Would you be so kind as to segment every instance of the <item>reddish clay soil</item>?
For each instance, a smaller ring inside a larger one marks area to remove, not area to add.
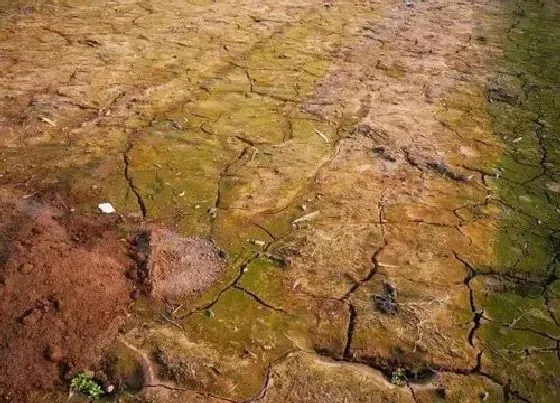
[[[29,390],[50,390],[63,386],[64,380],[76,370],[83,369],[99,361],[102,351],[115,336],[127,316],[134,285],[124,274],[133,263],[128,256],[127,244],[117,232],[114,220],[103,216],[91,218],[57,209],[35,201],[20,199],[2,195],[0,199],[0,354],[0,401],[22,401]]]

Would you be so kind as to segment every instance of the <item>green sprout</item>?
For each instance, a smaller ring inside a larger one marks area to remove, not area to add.
[[[396,371],[392,372],[391,383],[397,386],[401,387],[406,385],[407,383],[406,371],[402,368],[398,368]]]
[[[101,386],[86,372],[82,372],[73,378],[70,385],[71,389],[84,395],[94,400],[99,399],[103,393]]]

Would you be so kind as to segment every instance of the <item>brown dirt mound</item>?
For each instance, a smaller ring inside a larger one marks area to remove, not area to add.
[[[151,231],[150,248],[148,263],[148,269],[150,274],[151,292],[154,297],[164,299],[171,299],[204,291],[212,284],[225,269],[227,261],[225,253],[217,248],[212,241],[193,237],[183,237],[171,231],[163,229],[155,229]]]
[[[0,358],[0,401],[24,401],[26,394],[32,390],[51,390],[63,386],[63,377],[77,370],[86,368],[99,361],[102,351],[113,339],[126,317],[131,301],[130,294],[134,286],[125,276],[126,269],[133,264],[127,253],[127,243],[120,240],[113,219],[103,216],[89,218],[72,213],[66,213],[36,202],[0,195]]]

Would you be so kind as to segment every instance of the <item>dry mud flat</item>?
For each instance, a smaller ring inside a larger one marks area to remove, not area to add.
[[[3,316],[0,349],[11,358],[0,363],[0,393],[5,401],[66,401],[69,380],[77,371],[90,369],[104,386],[116,386],[105,398],[123,401],[310,401],[362,402],[501,401],[554,402],[560,400],[560,288],[558,259],[560,219],[560,112],[560,9],[554,1],[264,1],[30,1],[0,2],[0,108],[0,162],[4,229],[0,294]],[[96,207],[108,201],[118,210],[114,218],[101,217]]]

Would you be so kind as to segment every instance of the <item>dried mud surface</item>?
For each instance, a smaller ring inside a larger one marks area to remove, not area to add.
[[[154,249],[134,240],[127,253],[136,260],[142,290],[126,322],[111,322],[120,329],[111,346],[90,342],[106,355],[102,364],[118,388],[107,399],[154,402],[275,401],[556,402],[560,391],[560,287],[558,259],[560,220],[560,156],[558,147],[560,91],[560,10],[554,1],[316,1],[159,1],[21,1],[0,4],[0,131],[0,187],[14,195],[40,197],[56,189],[76,212],[97,220],[97,203],[112,202],[123,228],[153,228]],[[44,371],[45,385],[17,385],[31,401],[65,401],[67,383]]]

